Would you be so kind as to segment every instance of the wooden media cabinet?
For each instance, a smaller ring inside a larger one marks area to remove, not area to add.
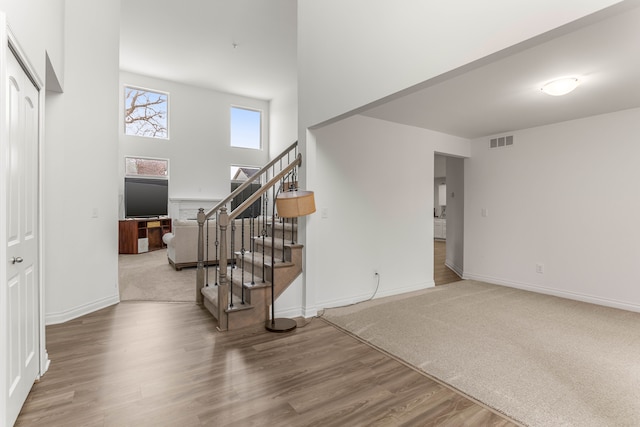
[[[119,221],[119,254],[136,254],[161,249],[165,247],[162,238],[164,234],[171,232],[171,218],[161,218],[159,219],[127,219]]]

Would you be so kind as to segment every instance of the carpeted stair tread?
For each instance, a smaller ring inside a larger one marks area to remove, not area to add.
[[[280,237],[276,237],[275,239],[267,238],[263,240],[261,236],[252,237],[255,241],[256,245],[261,246],[268,248],[275,247],[275,249],[281,250],[286,247],[293,248],[303,247],[303,245],[298,243],[291,243],[291,239],[284,239],[284,240]]]
[[[265,256],[263,257],[262,253],[256,253],[256,256],[252,258],[251,252],[245,252],[244,257],[245,267],[250,269],[251,263],[261,268],[263,264],[268,267],[272,266],[271,262],[272,258],[269,256]],[[295,266],[294,262],[286,261],[283,262],[280,257],[276,257],[274,268],[283,268]],[[236,253],[236,259],[240,260],[244,256],[240,253]],[[241,265],[241,261],[238,261],[237,266]]]
[[[289,231],[293,231],[297,230],[297,223],[293,223],[289,222],[282,223],[276,220],[275,225],[275,229],[278,230],[282,230],[284,227],[284,230]],[[273,226],[271,222],[267,222],[267,227],[271,228]]]

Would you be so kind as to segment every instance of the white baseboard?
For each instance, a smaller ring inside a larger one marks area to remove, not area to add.
[[[277,301],[275,305],[276,307],[275,314],[277,318],[290,318],[301,317],[305,317],[307,316],[303,316],[302,308],[300,307],[286,308],[282,310],[278,310],[278,305]]]
[[[323,309],[341,307],[355,304],[373,299],[398,295],[410,292],[422,290],[434,287],[435,285],[434,280],[420,283],[409,286],[382,291],[379,290],[376,294],[358,295],[344,298],[321,302],[317,304],[316,312]]]
[[[315,306],[311,307],[306,307],[302,309],[302,316],[305,318],[309,318],[314,317],[319,315],[321,310],[318,307]]]
[[[45,313],[45,324],[48,325],[63,323],[76,318],[93,312],[106,307],[120,303],[118,295],[115,295],[99,300],[58,313]]]
[[[533,292],[555,296],[578,301],[635,312],[640,312],[640,305],[592,295],[536,285],[524,283],[505,280],[499,278],[471,273],[465,273],[462,277],[465,279],[482,281],[488,283],[525,290]]]
[[[463,277],[463,268],[456,265],[449,260],[445,260],[445,266],[447,267],[456,273],[458,276]]]
[[[386,291],[380,291],[375,295],[374,299],[391,296],[422,290],[433,287],[435,287],[435,283],[432,277],[431,280],[413,285],[400,288],[396,288]]]

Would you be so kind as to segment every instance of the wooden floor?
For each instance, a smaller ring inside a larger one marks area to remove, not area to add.
[[[436,286],[454,282],[462,280],[456,273],[445,265],[446,259],[446,240],[434,240],[434,281]]]
[[[354,426],[509,426],[514,424],[317,318],[288,334],[269,333],[260,328],[222,333],[216,331],[214,319],[204,310],[192,303],[127,302],[107,308],[64,324],[47,327],[47,348],[52,361],[49,371],[33,388],[15,426]]]

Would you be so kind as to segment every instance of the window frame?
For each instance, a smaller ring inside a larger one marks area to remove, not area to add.
[[[140,137],[145,138],[149,138],[157,140],[170,140],[170,119],[171,115],[170,110],[170,93],[168,92],[155,89],[146,88],[141,86],[127,84],[123,84],[123,101],[122,108],[123,128],[124,136]],[[133,134],[127,133],[126,113],[127,103],[127,89],[137,90],[165,96],[166,98],[166,108],[165,112],[166,116],[166,136],[156,136]]]
[[[258,151],[263,151],[264,147],[264,139],[263,135],[264,123],[264,110],[259,108],[242,106],[236,104],[232,104],[229,109],[229,147],[235,149],[244,149]],[[259,135],[259,148],[242,146],[233,145],[233,111],[234,109],[260,113],[259,114],[259,119],[260,119],[258,135]]]
[[[152,178],[157,179],[164,179],[169,180],[170,174],[170,159],[164,158],[158,158],[141,156],[125,155],[124,158],[124,176],[127,177]],[[158,161],[162,161],[166,163],[166,175],[160,175],[138,174],[139,173],[133,174],[128,172],[127,167],[127,159],[136,159]]]

